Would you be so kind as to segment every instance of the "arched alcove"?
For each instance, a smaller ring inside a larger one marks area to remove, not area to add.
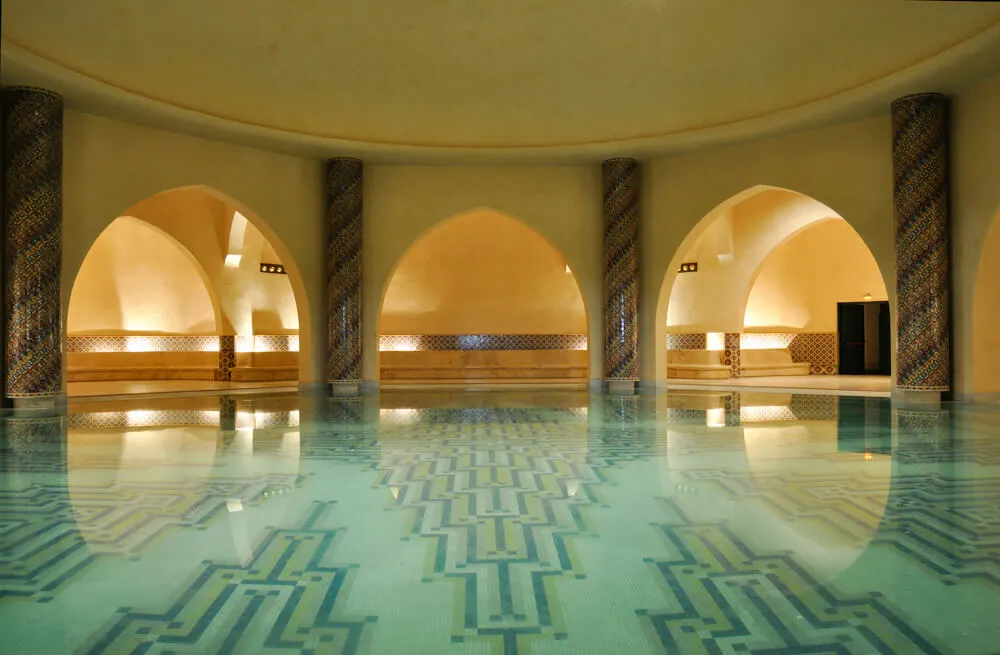
[[[719,350],[721,355],[672,355],[679,373],[681,360],[688,359],[719,367],[711,376],[740,375],[741,365],[738,354],[746,332],[783,333],[783,340],[767,339],[749,347],[782,349],[797,341],[800,349],[814,353],[821,363],[803,370],[833,374],[837,367],[837,303],[846,302],[887,301],[886,286],[872,253],[853,227],[833,209],[811,197],[790,190],[761,185],[743,191],[716,207],[697,224],[676,252],[662,286],[657,311],[657,378],[666,374],[668,341],[678,350]]]
[[[382,379],[455,379],[487,381],[535,379],[584,381],[587,373],[587,312],[577,280],[563,256],[539,233],[515,219],[490,209],[478,209],[450,218],[421,236],[398,261],[383,292],[378,328]]]
[[[972,363],[972,392],[976,394],[1000,394],[1000,378],[996,373],[1000,364],[1000,302],[998,302],[998,289],[1000,289],[1000,211],[993,220],[980,254],[973,292]]]
[[[308,315],[301,275],[283,247],[261,220],[227,196],[201,186],[166,190],[137,202],[106,227],[78,268],[67,311],[69,381],[175,379],[246,383],[292,381],[305,374],[299,368],[299,350],[308,346]],[[204,307],[199,295],[208,295],[214,315],[212,324],[189,325],[188,315]],[[150,244],[173,243],[174,251],[186,253],[185,266]],[[80,318],[99,312],[121,314],[124,319],[100,321]],[[196,269],[202,283],[198,292],[190,282],[190,268]],[[114,249],[101,244],[113,237]],[[125,224],[133,233],[119,234]],[[134,314],[143,314],[143,320],[135,321]]]

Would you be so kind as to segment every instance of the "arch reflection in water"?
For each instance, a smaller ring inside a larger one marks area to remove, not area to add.
[[[885,400],[712,392],[619,396],[566,392],[465,393],[441,391],[348,400],[287,396],[158,401],[157,406],[75,406],[68,417],[4,420],[0,497],[0,620],[5,642],[27,652],[131,652],[143,648],[205,652],[556,652],[734,652],[759,649],[987,653],[996,639],[992,616],[1000,595],[1000,447],[991,438],[1000,419],[993,413],[965,408],[917,412],[892,409]]]

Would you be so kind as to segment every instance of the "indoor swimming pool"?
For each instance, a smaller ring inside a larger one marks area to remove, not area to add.
[[[744,653],[997,653],[1000,647],[1000,413],[995,407],[899,408],[880,398],[695,391],[619,396],[569,392],[434,392],[389,392],[352,401],[291,395],[170,398],[70,405],[68,416],[2,419],[0,439],[0,653],[386,653],[471,654]]]

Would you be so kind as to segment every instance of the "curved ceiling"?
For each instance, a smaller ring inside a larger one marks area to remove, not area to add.
[[[153,3],[118,0],[10,0],[4,3],[5,68],[10,63],[14,82],[21,83],[46,71],[70,102],[102,94],[169,113],[271,132],[271,137],[364,148],[527,150],[588,149],[593,152],[639,144],[672,145],[685,135],[721,132],[743,124],[765,128],[769,118],[856,110],[882,80],[898,89],[930,80],[946,58],[950,66],[983,66],[982,58],[1000,53],[1000,6],[987,3],[917,2],[902,0],[530,0],[481,1],[343,0],[338,1],[186,0]]]

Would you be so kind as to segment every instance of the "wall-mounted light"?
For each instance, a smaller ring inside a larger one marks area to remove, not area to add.
[[[870,301],[874,298],[873,297],[870,292],[866,292],[866,293],[863,297],[864,300],[866,301]]]
[[[677,271],[680,273],[690,273],[698,271],[698,262],[690,262],[688,263],[682,263]]]
[[[567,264],[565,267],[565,273],[567,274],[571,274],[572,272],[570,266]]]
[[[266,263],[262,262],[260,265],[260,272],[264,273],[273,274],[286,274],[285,268],[282,264]]]

